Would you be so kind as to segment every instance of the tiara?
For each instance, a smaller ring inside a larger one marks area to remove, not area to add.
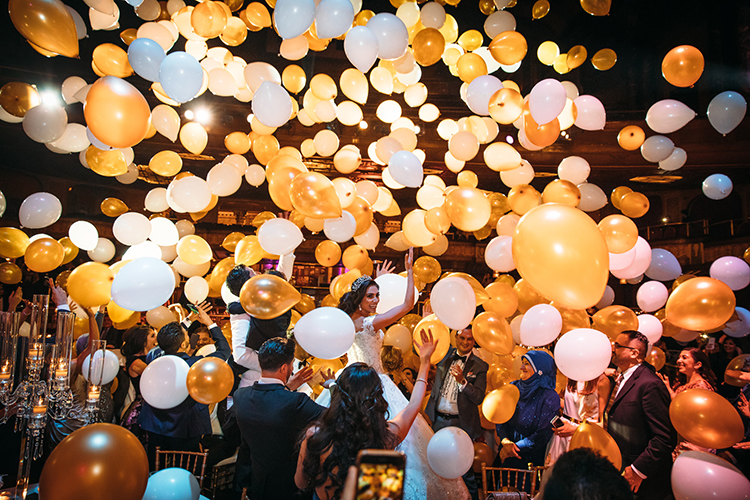
[[[352,284],[351,287],[351,292],[356,292],[360,287],[366,283],[370,282],[372,280],[371,276],[367,275],[363,275],[355,280]]]

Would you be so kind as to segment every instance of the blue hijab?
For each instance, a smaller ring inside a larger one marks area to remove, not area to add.
[[[554,390],[556,385],[556,368],[553,357],[544,351],[532,350],[523,355],[523,356],[530,364],[535,373],[526,380],[521,380],[513,381],[512,384],[517,386],[520,392],[520,399],[524,400],[534,395],[538,388],[549,389]]]

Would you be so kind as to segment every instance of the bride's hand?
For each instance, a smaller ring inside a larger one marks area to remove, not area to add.
[[[430,360],[432,355],[435,351],[439,342],[439,339],[434,339],[431,329],[428,329],[426,333],[423,328],[420,333],[422,343],[421,345],[417,344],[419,351],[420,362],[423,364],[430,364]]]
[[[405,267],[406,271],[408,271],[412,269],[413,265],[413,251],[414,251],[413,247],[410,247],[405,257]]]

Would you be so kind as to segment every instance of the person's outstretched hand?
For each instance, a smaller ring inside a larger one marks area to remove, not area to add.
[[[429,364],[432,355],[435,351],[439,342],[439,339],[434,339],[431,329],[428,329],[426,333],[423,328],[420,333],[421,341],[421,345],[417,344],[419,351],[420,362]]]
[[[56,306],[67,304],[67,293],[60,286],[56,286],[52,278],[48,278],[48,284],[51,290],[52,299]]]
[[[405,259],[405,268],[407,272],[413,268],[413,258],[414,248],[410,247],[406,254]]]
[[[197,320],[201,323],[206,326],[210,326],[213,322],[208,314],[208,312],[212,309],[213,305],[207,302],[204,302],[196,306],[198,310]]]
[[[287,386],[291,391],[295,391],[301,386],[305,383],[312,379],[314,372],[312,368],[308,366],[301,369],[291,376],[287,382]]]
[[[383,275],[392,273],[396,269],[392,262],[388,260],[384,260],[383,262],[378,264],[375,270],[374,277],[377,278]]]

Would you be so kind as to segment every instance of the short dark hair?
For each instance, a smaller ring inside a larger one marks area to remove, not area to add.
[[[647,337],[642,333],[635,330],[626,330],[621,333],[628,336],[630,341],[635,341],[640,344],[637,348],[638,350],[639,359],[645,359],[648,354],[648,349],[649,341]]]
[[[578,448],[562,454],[555,463],[541,495],[541,500],[633,500],[633,496],[628,483],[611,462],[592,449],[584,448]]]
[[[186,332],[180,323],[175,321],[162,326],[157,335],[157,342],[160,348],[163,350],[165,354],[176,354],[185,340],[186,336]]]
[[[239,297],[242,286],[251,277],[250,270],[245,264],[239,264],[230,270],[227,275],[226,282],[227,287],[232,294]]]
[[[265,274],[267,274],[275,276],[285,280],[287,279],[283,272],[280,271],[275,269],[270,269],[265,272]]]
[[[284,365],[288,364],[294,360],[295,348],[296,344],[294,340],[281,337],[274,337],[264,342],[261,346],[258,352],[258,359],[260,366],[263,371],[268,371],[273,372],[277,371]]]

